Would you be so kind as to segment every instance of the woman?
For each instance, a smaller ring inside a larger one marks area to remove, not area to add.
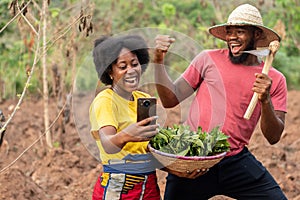
[[[149,61],[149,55],[146,43],[141,37],[134,35],[126,35],[128,36],[110,37],[103,37],[95,41],[93,53],[94,61],[99,79],[104,84],[109,86],[98,94],[93,101],[90,107],[90,114],[91,132],[96,141],[100,152],[100,156],[103,166],[103,172],[100,176],[95,185],[93,195],[93,200],[100,199],[107,199],[111,200],[124,199],[139,199],[160,200],[160,194],[155,171],[156,163],[147,152],[147,145],[150,138],[154,136],[157,132],[158,124],[144,126],[157,118],[151,117],[136,123],[137,99],[141,97],[150,97],[150,95],[138,90],[141,75],[145,70]]]

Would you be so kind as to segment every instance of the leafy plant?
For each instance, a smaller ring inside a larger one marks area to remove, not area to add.
[[[225,22],[229,13],[239,4],[249,2],[259,8],[263,17],[264,25],[273,28],[279,20],[283,22],[283,35],[280,49],[274,61],[274,66],[286,75],[289,88],[294,89],[300,89],[299,61],[300,25],[299,0],[277,0],[271,3],[266,1],[242,0],[239,3],[235,1],[223,1],[193,0],[179,1],[175,0],[161,1],[136,1],[132,0],[124,1],[110,0],[80,1],[73,0],[63,1],[56,1],[52,0],[49,6],[48,31],[48,39],[50,47],[47,52],[48,60],[48,65],[57,64],[66,84],[64,89],[68,90],[73,81],[72,68],[70,63],[71,55],[76,55],[75,49],[80,53],[76,58],[75,66],[80,66],[84,61],[86,53],[91,51],[93,47],[92,42],[101,35],[114,35],[125,31],[148,27],[160,28],[159,34],[165,34],[162,29],[172,30],[186,35],[201,45],[203,49],[220,48],[227,48],[226,43],[211,36],[207,30],[210,26]],[[13,22],[0,33],[0,81],[2,85],[0,95],[3,99],[15,97],[24,87],[27,77],[26,66],[33,63],[32,52],[35,48],[28,49],[26,45],[35,35],[29,33],[27,24],[19,15],[17,23]],[[93,13],[91,20],[94,25],[93,34],[88,38],[78,30],[77,25],[67,34],[62,37],[66,24],[78,15],[81,8],[88,13]],[[170,68],[172,78],[176,79],[180,73],[184,71],[191,59],[182,60],[167,55],[165,62]],[[9,7],[11,0],[0,0],[0,28],[3,28],[12,17]],[[31,80],[30,93],[39,95],[42,90],[41,73],[36,73]],[[34,26],[38,26],[39,9],[31,3],[26,16]],[[192,48],[183,40],[177,38],[174,46],[182,46],[179,52],[184,52]],[[86,78],[80,80],[80,87],[85,88],[93,88],[96,83]],[[154,41],[155,35],[149,37],[149,44]],[[53,80],[49,75],[49,83]],[[28,14],[36,17],[31,19]],[[20,24],[24,29],[20,30]]]
[[[175,6],[170,3],[164,3],[162,7],[162,12],[165,17],[171,17],[175,15],[176,14],[176,10]]]
[[[230,147],[228,140],[229,137],[219,130],[219,126],[215,128],[209,132],[202,131],[202,127],[198,127],[198,131],[191,131],[189,126],[183,125],[173,125],[173,128],[169,127],[165,128],[161,128],[156,136],[149,141],[152,147],[163,152],[184,156],[209,156],[229,151]]]

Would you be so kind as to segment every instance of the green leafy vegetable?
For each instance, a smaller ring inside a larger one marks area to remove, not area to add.
[[[200,126],[197,131],[191,131],[189,126],[183,125],[173,125],[173,128],[169,127],[165,128],[160,128],[158,134],[150,140],[150,143],[153,148],[164,152],[184,156],[208,156],[215,155],[220,153],[229,151],[230,147],[228,140],[229,137],[219,130],[219,126],[215,128],[208,133],[203,131]]]

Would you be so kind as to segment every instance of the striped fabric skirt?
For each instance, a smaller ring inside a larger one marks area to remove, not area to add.
[[[99,177],[94,187],[92,199],[95,200],[154,200],[160,200],[160,191],[157,182],[157,177],[155,172],[145,175],[130,174],[120,173],[102,173]],[[102,175],[109,176],[108,180]]]

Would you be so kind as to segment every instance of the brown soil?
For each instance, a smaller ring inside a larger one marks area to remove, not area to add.
[[[43,105],[42,101],[33,99],[27,99],[22,105],[6,130],[5,140],[0,150],[0,192],[0,199],[12,200],[19,199],[66,200],[91,199],[93,187],[101,168],[97,159],[97,150],[88,133],[89,128],[88,121],[88,106],[92,95],[84,95],[80,94],[73,98],[73,107],[70,121],[65,126],[65,131],[63,134],[61,123],[56,123],[51,130],[53,139],[56,145],[52,149],[46,148],[45,137],[36,143],[19,158],[17,157],[36,140],[43,131]],[[274,146],[269,145],[257,128],[249,146],[250,149],[256,156],[270,171],[278,182],[289,199],[300,200],[300,167],[298,164],[300,160],[300,130],[299,126],[300,122],[300,91],[289,91],[288,102],[288,113],[286,119],[286,128],[280,142]],[[16,100],[8,100],[0,104],[0,108],[4,113],[7,119],[16,103]],[[178,109],[168,110],[168,120],[164,125],[179,122]],[[163,193],[165,181],[165,173],[158,169],[159,184]],[[51,119],[54,120],[58,111],[54,102],[50,104]],[[3,169],[16,159],[18,160],[12,166],[3,171]],[[226,197],[219,196],[212,199],[227,199]]]

